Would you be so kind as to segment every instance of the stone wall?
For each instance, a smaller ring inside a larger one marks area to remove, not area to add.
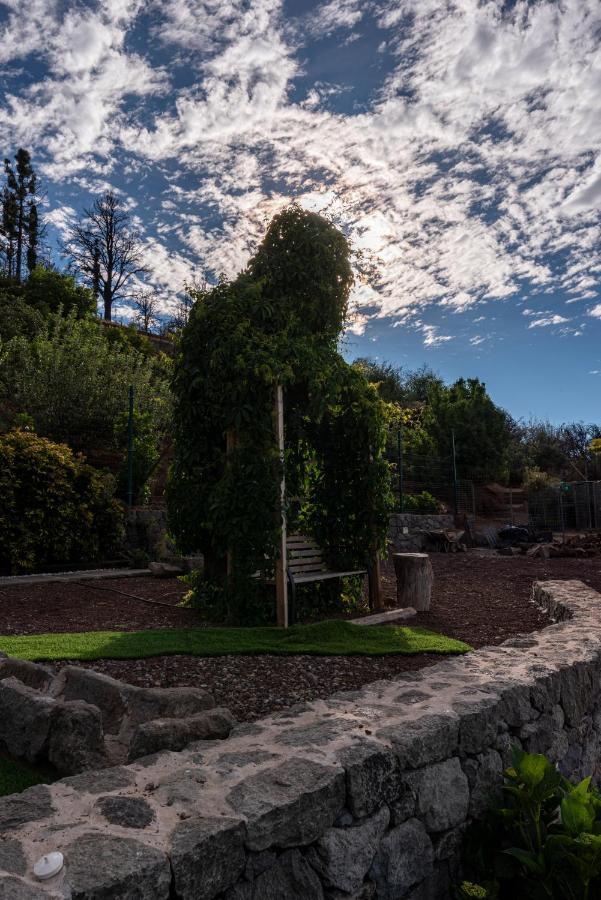
[[[429,514],[423,515],[403,513],[392,514],[389,522],[388,539],[392,550],[396,552],[419,552],[426,549],[426,539],[425,532],[453,528],[454,522],[453,516],[449,514],[439,515]]]
[[[49,897],[173,900],[289,900],[365,900],[369,898],[431,900],[449,897],[449,886],[457,872],[458,852],[465,825],[482,813],[500,784],[512,743],[552,756],[566,774],[578,778],[598,768],[601,723],[601,626],[599,619],[600,595],[578,582],[551,582],[535,585],[534,597],[558,620],[541,631],[459,657],[445,659],[435,666],[290,710],[252,724],[237,726],[227,741],[194,743],[181,752],[163,752],[128,765],[73,777],[0,800],[0,898],[39,900]],[[65,853],[64,870],[48,882],[37,886],[31,872],[36,857],[55,848]]]

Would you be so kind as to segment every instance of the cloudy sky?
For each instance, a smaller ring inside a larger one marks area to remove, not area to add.
[[[353,323],[344,343],[347,356],[369,355],[411,367],[427,363],[448,378],[475,375],[485,379],[495,399],[520,416],[601,420],[601,2],[597,0],[320,0],[28,0],[0,0],[0,141],[4,155],[28,146],[44,183],[51,243],[90,199],[109,185],[119,192],[141,230],[153,283],[169,305],[169,295],[194,275],[236,274],[256,245],[270,217],[292,198],[335,219],[378,273],[355,287]]]

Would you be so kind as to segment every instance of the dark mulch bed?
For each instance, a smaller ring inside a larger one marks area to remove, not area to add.
[[[205,687],[214,694],[218,704],[230,707],[239,720],[250,720],[298,702],[326,697],[337,691],[355,689],[366,683],[437,663],[442,658],[433,654],[371,658],[362,657],[254,656],[230,656],[207,658],[177,656],[131,661],[97,661],[88,666],[142,686],[192,685]],[[601,559],[537,559],[499,557],[491,553],[477,551],[458,555],[433,554],[431,558],[436,575],[432,610],[407,621],[466,641],[475,647],[499,643],[510,636],[544,627],[549,620],[529,601],[533,579],[579,579],[601,592]],[[17,634],[114,629],[133,630],[162,627],[197,627],[205,624],[198,612],[150,605],[107,591],[108,586],[175,606],[186,588],[174,580],[157,580],[150,578],[124,578],[101,582],[61,583],[4,588],[0,592],[0,634]],[[384,593],[392,605],[395,599],[394,574],[390,565],[384,565]]]

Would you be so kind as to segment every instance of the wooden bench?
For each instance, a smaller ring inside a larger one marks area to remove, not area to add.
[[[365,575],[369,574],[367,569],[336,571],[329,569],[323,559],[323,552],[312,538],[301,534],[292,534],[287,537],[286,543],[287,555],[287,574],[289,589],[289,620],[292,625],[295,619],[296,585],[303,584],[336,578]]]

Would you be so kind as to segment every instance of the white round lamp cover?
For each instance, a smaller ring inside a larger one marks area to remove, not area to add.
[[[54,851],[47,854],[38,859],[34,866],[34,873],[39,880],[46,880],[53,877],[60,872],[63,866],[64,862],[63,854],[58,851]]]

